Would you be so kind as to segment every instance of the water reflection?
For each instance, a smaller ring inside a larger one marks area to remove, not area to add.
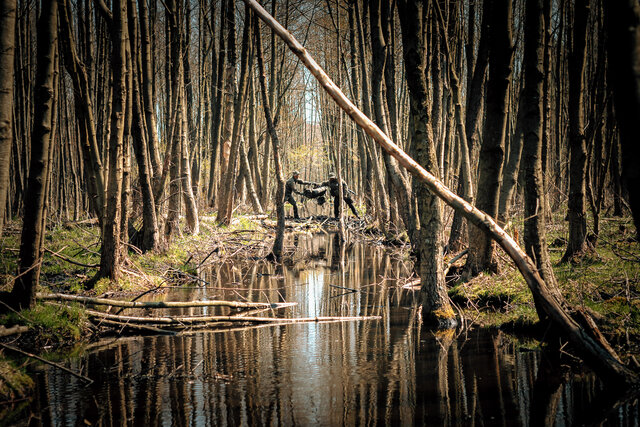
[[[90,424],[113,425],[366,425],[572,425],[597,397],[601,385],[589,374],[567,377],[557,362],[539,351],[523,351],[500,332],[479,329],[456,335],[454,331],[434,332],[416,327],[412,293],[393,288],[394,280],[409,274],[403,259],[394,257],[381,248],[356,244],[339,249],[331,236],[300,237],[287,243],[294,260],[281,270],[262,262],[214,266],[202,275],[208,285],[174,292],[166,297],[175,300],[190,298],[244,298],[256,301],[296,301],[298,305],[280,316],[383,315],[380,321],[263,326],[191,333],[173,337],[160,336],[107,340],[72,361],[72,368],[85,372],[96,382],[88,388],[62,372],[45,367],[39,376],[38,393],[28,410],[33,425],[67,425]],[[614,425],[638,424],[638,405],[624,405],[608,418]],[[190,309],[194,315],[202,312]]]

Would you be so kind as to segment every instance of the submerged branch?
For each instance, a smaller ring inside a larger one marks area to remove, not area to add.
[[[249,302],[224,301],[220,300],[206,301],[165,302],[161,301],[151,302],[127,301],[79,296],[63,294],[48,294],[38,293],[36,298],[42,300],[72,301],[98,305],[109,305],[114,307],[135,308],[147,308],[151,309],[166,308],[183,308],[202,307],[223,306],[237,308],[270,308],[274,309],[292,306],[298,303],[271,303]]]
[[[140,323],[150,323],[172,325],[187,325],[203,323],[226,322],[243,322],[266,323],[278,322],[281,323],[296,323],[315,322],[338,321],[376,320],[382,318],[378,316],[344,317],[320,317],[298,318],[287,318],[253,317],[219,316],[165,317],[150,317],[128,316],[114,315],[91,310],[87,310],[87,314],[91,317],[101,318],[123,322]]]

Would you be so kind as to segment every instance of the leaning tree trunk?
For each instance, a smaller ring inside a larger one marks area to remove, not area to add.
[[[125,111],[127,95],[126,84],[127,75],[125,54],[128,41],[127,18],[127,9],[126,0],[113,0],[113,16],[110,24],[111,30],[112,56],[111,60],[112,74],[112,88],[111,123],[109,147],[109,176],[107,189],[106,214],[103,222],[101,258],[99,276],[115,280],[119,279],[122,254],[122,243],[120,239],[120,221],[122,206],[121,199],[123,175],[123,143],[125,119]]]
[[[508,95],[512,72],[513,49],[511,25],[512,21],[512,0],[484,0],[492,2],[493,14],[491,15],[489,56],[490,72],[487,85],[486,116],[478,167],[479,169],[476,207],[496,219],[498,211],[498,200],[504,155],[505,137],[507,119]],[[495,258],[495,242],[485,233],[476,227],[469,227],[469,251],[466,268],[471,275],[475,275],[484,270],[497,271],[497,264]]]
[[[558,289],[552,268],[546,241],[545,214],[545,201],[544,182],[542,170],[543,114],[543,91],[544,39],[543,0],[528,0],[526,4],[525,20],[524,62],[525,82],[521,107],[525,109],[522,119],[523,133],[522,164],[524,175],[524,246],[528,256],[535,261],[538,272],[558,301],[562,302],[563,298]],[[538,308],[538,312],[542,314],[543,310]],[[539,308],[540,303],[536,300],[536,304]]]
[[[426,60],[424,53],[425,45],[424,17],[427,12],[420,0],[403,0],[398,3],[403,42],[403,51],[409,94],[411,119],[409,131],[417,161],[436,177],[439,171],[429,112],[428,90],[425,76]],[[414,187],[418,204],[420,227],[416,232],[417,268],[421,281],[421,296],[424,313],[428,319],[442,326],[456,325],[455,314],[449,302],[443,269],[443,218],[441,202],[428,188],[425,184],[416,182]]]
[[[56,91],[54,74],[55,70],[57,50],[57,25],[58,5],[56,1],[43,3],[37,30],[37,61],[34,94],[34,116],[31,146],[31,157],[25,202],[18,271],[18,277],[12,290],[12,301],[17,308],[26,309],[34,306],[36,290],[39,280],[43,251],[42,244],[45,227],[44,215],[49,163],[50,144],[53,137],[54,104]]]
[[[637,162],[640,157],[640,145],[637,140],[640,132],[640,6],[636,0],[605,1],[608,39],[608,55],[610,70],[616,70],[609,73],[614,92],[614,99],[616,114],[620,129],[620,138],[622,153],[622,175],[627,184],[629,195],[629,202],[633,216],[638,240],[640,240],[640,184],[640,169]]]
[[[589,14],[589,0],[576,0],[575,7],[572,49],[569,58],[569,124],[570,128],[569,145],[570,154],[569,175],[569,197],[568,204],[569,238],[566,251],[562,258],[563,262],[579,259],[587,249],[586,232],[586,222],[585,191],[587,159],[586,142],[584,127],[584,80],[587,25]]]
[[[13,122],[12,117],[13,103],[14,65],[16,6],[16,0],[5,0],[0,5],[0,120],[0,236],[1,238],[4,224],[6,203],[8,193],[9,181],[11,148],[13,137]]]
[[[342,109],[380,145],[416,177],[426,183],[431,191],[456,210],[462,212],[466,219],[492,236],[512,259],[520,271],[531,291],[541,303],[541,309],[564,334],[577,351],[602,379],[610,384],[630,387],[638,384],[639,380],[636,374],[621,363],[615,354],[593,335],[598,329],[588,329],[575,321],[549,291],[530,258],[522,251],[518,245],[490,216],[471,205],[455,194],[436,178],[418,164],[395,144],[347,98],[301,44],[254,0],[244,0],[287,44],[290,48],[301,60],[323,87]]]

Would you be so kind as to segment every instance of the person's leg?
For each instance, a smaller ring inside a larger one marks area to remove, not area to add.
[[[299,215],[296,201],[295,200],[292,196],[290,202],[292,204],[294,213],[294,219],[299,219]]]
[[[353,203],[353,200],[349,197],[345,197],[345,201],[351,210],[354,215],[357,217],[355,218],[359,218],[359,216]]]
[[[340,201],[338,196],[334,197],[334,217],[337,219],[339,215],[339,207]]]

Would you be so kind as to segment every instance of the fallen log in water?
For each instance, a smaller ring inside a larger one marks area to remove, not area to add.
[[[375,320],[381,319],[381,316],[343,317],[319,317],[297,318],[246,317],[226,316],[180,316],[172,317],[166,316],[162,317],[140,316],[126,316],[109,314],[91,310],[85,310],[90,317],[100,318],[122,322],[146,324],[181,325],[188,325],[204,323],[225,322],[242,322],[265,323],[277,322],[282,323],[300,323],[311,322],[342,321]]]
[[[102,325],[110,326],[114,328],[126,329],[130,329],[134,330],[138,332],[146,332],[155,334],[176,335],[176,331],[159,328],[153,326],[136,324],[120,322],[118,321],[101,318],[96,322],[96,326],[104,326]]]
[[[166,302],[160,301],[149,302],[129,301],[110,299],[88,297],[64,294],[50,294],[38,293],[36,298],[42,300],[71,301],[97,305],[109,305],[114,307],[133,308],[147,308],[151,309],[166,308],[185,308],[204,307],[223,306],[235,308],[267,308],[276,309],[288,307],[296,305],[298,303],[275,303],[245,302],[214,300],[210,301],[187,301],[183,302],[177,301]]]

